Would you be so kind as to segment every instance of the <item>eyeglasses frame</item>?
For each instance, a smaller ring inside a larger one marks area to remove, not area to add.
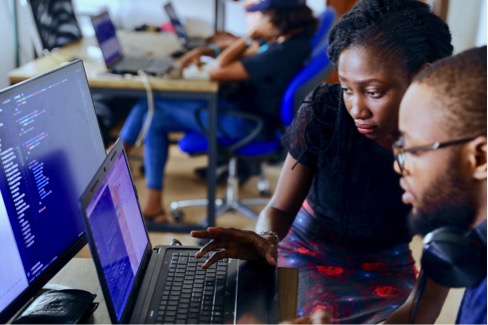
[[[436,142],[432,144],[412,147],[408,148],[404,148],[403,143],[401,146],[399,141],[403,140],[402,135],[393,145],[393,150],[396,163],[397,163],[401,173],[403,174],[405,170],[405,153],[411,152],[428,151],[435,150],[446,147],[459,144],[465,143],[473,140],[479,136],[473,136],[445,142]]]

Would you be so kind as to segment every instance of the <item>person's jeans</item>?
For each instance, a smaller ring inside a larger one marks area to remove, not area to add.
[[[144,161],[146,181],[147,186],[152,189],[163,189],[163,175],[168,156],[168,149],[169,143],[167,133],[172,132],[201,131],[197,121],[196,110],[207,106],[206,101],[173,99],[155,99],[155,112],[150,126],[144,140]],[[134,145],[145,120],[148,111],[147,100],[144,99],[137,102],[131,111],[122,129],[120,136],[123,141],[128,144]],[[218,114],[218,122],[217,137],[222,138],[239,139],[249,134],[256,124],[236,117],[223,114]],[[208,127],[208,111],[204,109],[199,111],[198,118],[206,129]],[[219,110],[238,110],[236,106],[228,102],[219,101]]]

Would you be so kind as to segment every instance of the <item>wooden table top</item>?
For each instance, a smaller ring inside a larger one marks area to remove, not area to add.
[[[102,55],[95,38],[85,38],[81,40],[54,51],[47,55],[32,61],[10,72],[9,77],[10,84],[14,84],[57,68],[75,59],[81,59],[84,64],[90,88],[143,90],[144,86],[139,76],[124,76],[109,74],[104,64]],[[134,55],[167,56],[175,50],[181,48],[174,34],[146,32],[129,32],[119,31],[118,36],[125,54]],[[183,92],[205,92],[214,93],[218,91],[218,83],[206,80],[183,79],[177,74],[177,69],[173,69],[170,73],[162,77],[149,77],[150,83],[153,90]]]

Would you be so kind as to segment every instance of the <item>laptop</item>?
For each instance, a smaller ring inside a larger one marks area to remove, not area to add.
[[[138,71],[141,70],[149,74],[159,76],[165,74],[173,65],[174,61],[170,58],[143,56],[127,56],[123,54],[123,50],[117,37],[115,27],[109,15],[108,11],[105,10],[99,14],[91,17],[91,19],[97,40],[107,67],[112,73],[121,74],[138,74]]]
[[[85,228],[100,283],[111,319],[113,323],[247,323],[279,323],[279,313],[276,268],[263,263],[242,261],[235,259],[223,259],[206,270],[200,269],[206,258],[197,260],[193,257],[200,247],[180,246],[160,246],[152,247],[138,202],[136,191],[132,180],[128,163],[121,141],[119,139],[90,183],[80,199]]]
[[[186,50],[190,50],[194,48],[203,46],[207,44],[206,39],[201,37],[190,37],[186,31],[173,6],[171,2],[167,2],[163,7],[174,29],[178,39],[180,43]]]

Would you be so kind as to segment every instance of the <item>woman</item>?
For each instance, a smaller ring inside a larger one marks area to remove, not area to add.
[[[393,162],[392,145],[398,135],[398,114],[400,101],[415,74],[428,64],[452,53],[450,32],[446,24],[431,12],[426,4],[415,0],[362,0],[332,28],[329,37],[329,57],[337,66],[340,85],[321,85],[305,99],[287,135],[287,142],[290,149],[272,199],[262,212],[256,226],[256,233],[220,228],[191,232],[194,237],[214,239],[199,252],[197,256],[216,248],[226,248],[209,259],[205,267],[218,259],[231,256],[250,259],[265,257],[270,265],[275,263],[274,255],[279,241],[278,266],[300,268],[298,316],[306,316],[319,309],[326,309],[333,323],[376,323],[383,320],[404,302],[415,283],[416,271],[409,247],[411,237],[406,226],[406,218],[409,208],[402,203],[398,177],[392,169]]]
[[[277,125],[279,110],[282,94],[288,83],[303,65],[311,50],[310,41],[316,28],[317,22],[311,10],[301,0],[266,0],[246,10],[263,12],[255,30],[246,39],[238,38],[223,50],[222,45],[211,44],[207,47],[192,50],[181,58],[181,67],[184,68],[204,55],[217,56],[217,64],[209,73],[211,80],[235,82],[221,85],[219,93],[219,109],[252,113],[262,117],[265,123],[265,130],[273,130]],[[200,123],[207,127],[208,116],[204,101],[186,100],[156,99],[153,119],[144,140],[144,160],[148,198],[142,207],[142,211],[147,220],[157,223],[162,223],[167,221],[162,198],[164,168],[166,164],[168,152],[167,132],[182,132],[193,130],[201,132]],[[123,128],[120,136],[123,140],[127,151],[134,145],[143,125],[147,111],[147,100],[141,100],[132,110]],[[249,134],[254,127],[252,122],[220,112],[218,116],[218,125],[217,136],[222,137],[240,139]],[[258,41],[267,41],[267,47],[263,50]]]

